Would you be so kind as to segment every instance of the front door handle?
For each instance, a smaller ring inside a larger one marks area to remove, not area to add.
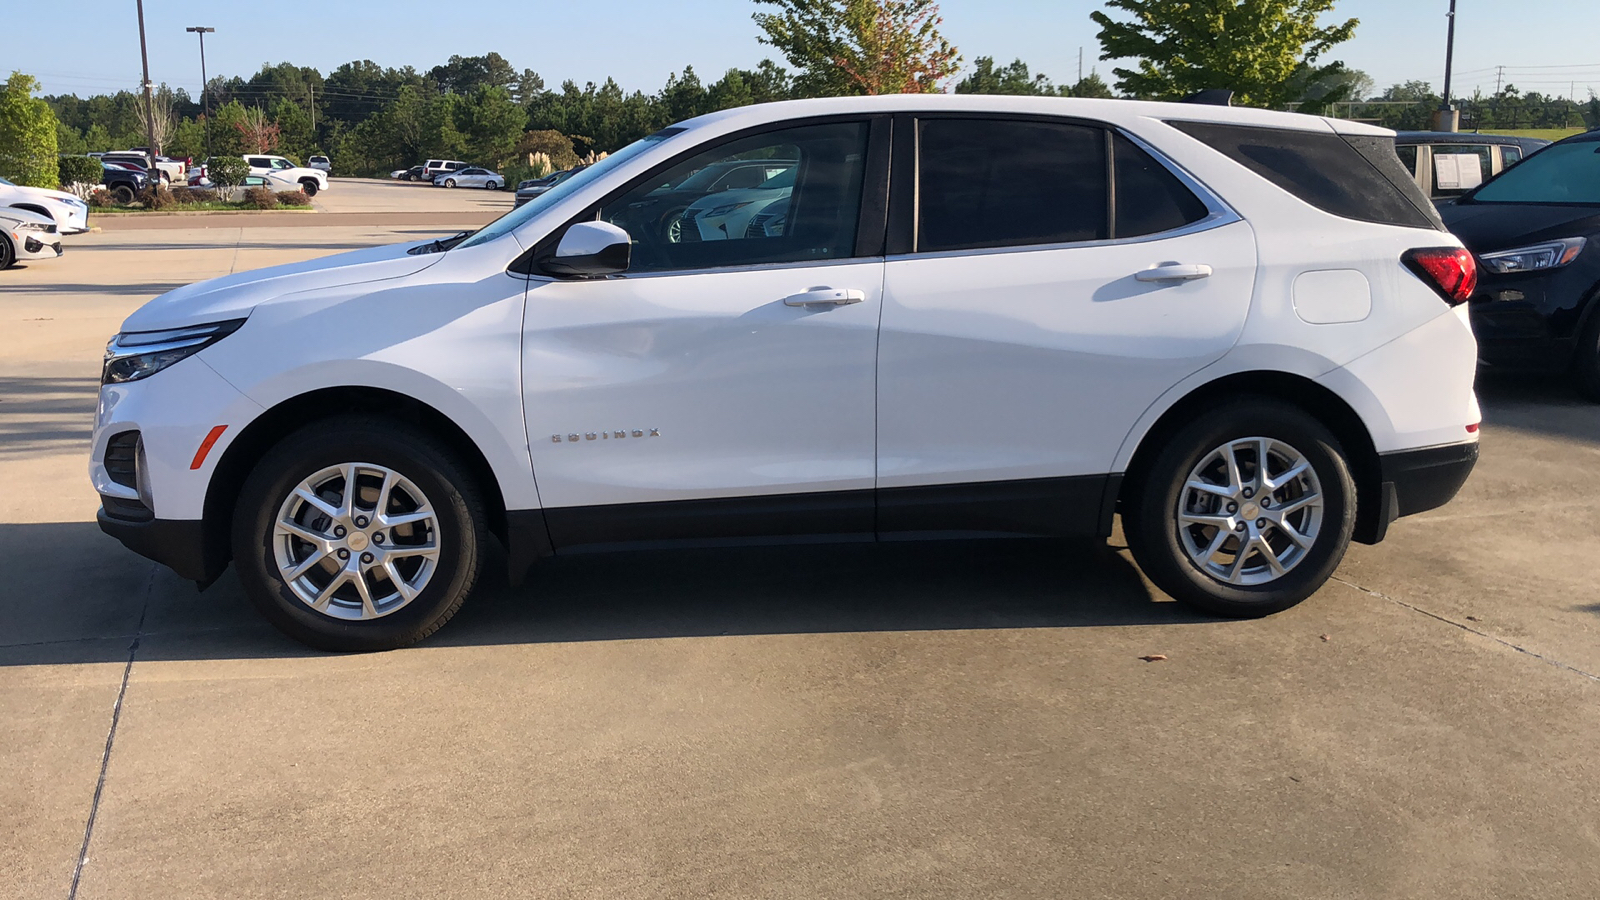
[[[865,292],[859,289],[835,289],[824,287],[818,287],[786,297],[782,301],[786,306],[801,307],[843,306],[864,302]]]
[[[1212,273],[1212,268],[1207,265],[1174,265],[1161,266],[1136,273],[1134,277],[1137,281],[1158,283],[1165,282],[1182,282],[1203,279],[1209,277]]]

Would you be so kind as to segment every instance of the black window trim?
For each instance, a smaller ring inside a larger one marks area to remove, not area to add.
[[[537,261],[552,253],[566,231],[577,222],[597,220],[601,209],[635,188],[716,145],[808,126],[861,122],[869,126],[855,244],[852,255],[829,259],[737,264],[619,274],[594,280],[633,279],[783,268],[801,268],[862,262],[884,257],[891,147],[891,114],[859,112],[797,118],[765,123],[709,138],[687,148],[608,193],[546,234],[505,268],[508,275],[540,281],[573,281],[538,271]]]
[[[1164,153],[1127,129],[1104,121],[1067,116],[1035,113],[952,111],[902,113],[895,116],[893,150],[888,211],[889,233],[885,251],[888,260],[941,258],[1140,244],[1186,236],[1242,221],[1242,217],[1214,191]],[[1084,241],[1055,242],[926,252],[916,248],[920,213],[920,122],[935,119],[955,119],[994,121],[1028,121],[1096,128],[1104,133],[1107,157],[1107,217],[1109,233],[1115,236],[1115,168],[1114,137],[1120,135],[1151,156],[1202,202],[1208,215],[1181,227],[1151,234]]]

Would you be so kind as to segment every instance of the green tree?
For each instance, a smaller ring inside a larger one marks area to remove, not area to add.
[[[1114,99],[1116,95],[1111,88],[1097,72],[1091,71],[1088,75],[1084,76],[1076,83],[1064,91],[1067,96],[1082,98],[1105,99]]]
[[[1028,65],[1018,58],[1003,67],[997,67],[992,57],[977,57],[974,63],[974,70],[955,85],[955,92],[959,94],[1010,95],[1053,95],[1057,93],[1049,78],[1042,74],[1034,75],[1030,73]]]
[[[1100,27],[1101,60],[1137,59],[1137,69],[1114,68],[1120,91],[1141,98],[1176,99],[1202,89],[1231,89],[1242,105],[1276,108],[1292,102],[1290,80],[1302,66],[1311,66],[1332,47],[1350,39],[1359,21],[1354,19],[1323,27],[1317,19],[1332,9],[1334,0],[1106,0],[1105,6],[1129,14],[1132,20],[1118,20],[1099,10],[1090,15]]]
[[[528,118],[526,111],[515,102],[508,88],[496,85],[480,85],[471,91],[465,102],[455,105],[455,126],[460,135],[463,157],[481,165],[499,168],[513,158],[516,145],[523,134]]]
[[[942,21],[934,0],[756,0],[760,4],[776,7],[776,12],[757,12],[753,17],[764,34],[757,39],[780,50],[798,71],[794,87],[802,96],[841,96],[871,94],[938,92],[940,82],[959,69],[960,54],[937,30]]]
[[[57,118],[48,103],[33,96],[39,84],[32,76],[14,71],[0,91],[0,174],[21,185],[50,188],[58,187],[58,149]]]

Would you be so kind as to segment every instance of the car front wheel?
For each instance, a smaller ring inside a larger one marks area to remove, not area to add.
[[[10,239],[6,234],[0,233],[0,270],[4,270],[9,268],[15,264],[16,260],[15,250]]]
[[[1572,374],[1576,388],[1588,400],[1600,403],[1600,310],[1590,312],[1588,323],[1581,334],[1572,365]],[[1597,292],[1590,304],[1600,303],[1600,292]]]
[[[114,186],[111,190],[111,194],[115,201],[120,204],[125,205],[133,203],[136,196],[134,191],[130,186],[123,184]]]
[[[286,634],[321,650],[368,651],[398,648],[423,639],[445,624],[466,599],[480,575],[487,528],[477,489],[453,454],[430,436],[379,418],[324,419],[290,435],[266,454],[242,487],[233,525],[234,556],[245,591],[265,617]]]
[[[313,197],[318,193],[319,189],[317,182],[311,179],[307,179],[301,182],[302,188],[308,197]]]
[[[1266,398],[1236,400],[1213,408],[1169,437],[1124,501],[1124,525],[1131,551],[1152,583],[1173,597],[1210,614],[1241,618],[1265,616],[1291,607],[1313,594],[1330,578],[1348,548],[1355,522],[1355,489],[1346,459],[1335,435],[1299,407]]]
[[[448,179],[444,182],[444,186],[448,188],[456,188],[456,181],[453,179]]]

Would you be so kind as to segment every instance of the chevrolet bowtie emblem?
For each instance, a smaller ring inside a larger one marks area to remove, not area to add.
[[[553,443],[603,440],[651,437],[661,436],[659,428],[621,430],[579,433],[559,434],[553,434],[551,439]]]

